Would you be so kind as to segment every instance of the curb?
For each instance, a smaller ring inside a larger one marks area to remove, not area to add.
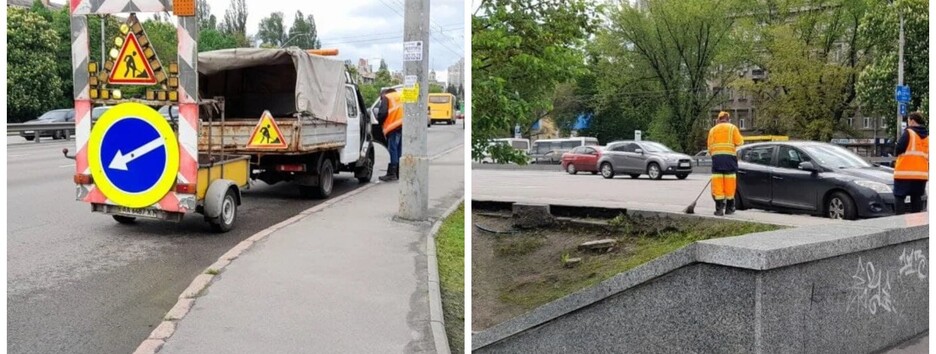
[[[159,352],[167,340],[174,334],[178,324],[190,311],[198,297],[202,296],[230,263],[252,247],[256,243],[263,240],[274,232],[293,224],[308,216],[383,183],[375,181],[344,194],[328,200],[303,211],[296,215],[258,232],[239,243],[225,253],[214,263],[207,268],[191,282],[189,286],[179,295],[179,300],[165,316],[163,320],[139,346],[133,354],[153,354]],[[439,154],[433,156],[428,160],[433,160],[457,149],[462,148],[464,144],[460,144]],[[441,331],[444,335],[444,325]],[[446,343],[445,348],[448,348],[446,336]]]
[[[431,331],[435,345],[436,353],[443,354],[450,354],[451,351],[445,329],[444,316],[441,298],[440,278],[438,268],[438,263],[435,242],[435,238],[445,219],[450,215],[457,210],[460,205],[466,200],[464,194],[436,220],[427,235],[427,243],[426,248],[428,275],[430,319]]]

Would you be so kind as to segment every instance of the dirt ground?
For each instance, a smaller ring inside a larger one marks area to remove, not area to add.
[[[508,214],[496,215],[474,212],[472,223],[472,331],[479,331],[524,313],[534,308],[592,285],[698,240],[773,230],[777,226],[709,219],[633,218],[620,217],[605,225],[585,225],[580,223],[562,222],[550,228],[514,231]],[[581,251],[577,249],[582,242],[612,238],[618,242],[609,252]],[[564,261],[570,258],[581,258],[582,262],[572,267],[566,267]]]

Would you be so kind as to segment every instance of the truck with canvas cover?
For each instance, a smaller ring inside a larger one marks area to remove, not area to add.
[[[374,150],[371,130],[372,118],[356,85],[347,71],[343,62],[327,56],[313,53],[332,54],[336,51],[307,51],[294,47],[282,49],[242,48],[205,52],[198,55],[198,91],[204,97],[223,97],[223,107],[208,105],[201,107],[200,115],[213,118],[210,123],[202,121],[199,134],[199,149],[250,156],[251,177],[271,185],[283,181],[294,182],[302,195],[326,199],[332,192],[334,174],[344,171],[351,172],[362,183],[370,182],[374,163]]]

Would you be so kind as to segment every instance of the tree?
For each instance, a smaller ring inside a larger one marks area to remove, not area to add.
[[[837,131],[852,135],[852,128],[844,124],[846,118],[855,115],[857,110],[857,93],[855,89],[859,73],[868,61],[866,41],[862,40],[859,26],[868,9],[868,2],[861,0],[825,0],[821,1],[793,0],[773,8],[762,6],[755,9],[756,20],[764,24],[753,28],[756,48],[752,63],[767,72],[767,79],[762,81],[740,80],[737,87],[752,94],[755,103],[758,107],[758,119],[767,130],[794,136],[800,139],[829,141]]]
[[[237,41],[238,47],[245,47],[249,46],[249,39],[246,33],[246,25],[248,14],[245,0],[231,0],[230,6],[225,12],[224,18],[220,28],[221,32],[233,36]]]
[[[431,93],[443,93],[444,91],[443,87],[441,85],[437,84],[430,83],[428,92]]]
[[[304,17],[301,11],[296,11],[295,18],[293,24],[289,31],[289,44],[292,46],[296,46],[302,49],[317,49],[321,48],[321,43],[317,36],[317,32],[314,18],[312,14],[310,14],[306,17]]]
[[[709,117],[709,110],[720,96],[707,89],[710,82],[724,83],[731,77],[739,63],[734,63],[731,56],[725,55],[726,49],[740,42],[732,39],[732,28],[736,21],[735,17],[730,15],[744,11],[736,0],[649,0],[645,9],[624,4],[609,15],[611,24],[604,34],[617,45],[626,48],[633,53],[637,65],[647,68],[662,92],[660,97],[670,114],[660,117],[666,122],[660,122],[651,129],[659,136],[672,136],[672,147],[678,150],[686,151],[695,146],[702,128]]]
[[[7,122],[16,123],[32,119],[50,109],[59,107],[55,106],[63,93],[63,86],[56,67],[56,53],[61,45],[68,45],[69,41],[62,42],[44,17],[28,10],[14,7],[8,7],[7,22],[7,69],[8,73],[7,90]]]
[[[199,32],[198,47],[199,52],[211,51],[213,50],[237,48],[238,47],[237,40],[234,36],[223,33],[215,29],[208,29]]]
[[[283,23],[283,12],[274,12],[268,17],[261,19],[258,32],[257,37],[262,43],[275,48],[282,46],[287,41],[287,37]]]
[[[165,22],[146,21],[143,24],[146,34],[155,51],[157,56],[165,67],[169,62],[177,60],[178,41],[177,32],[177,28],[176,24]]]
[[[894,118],[896,111],[897,103],[893,93],[897,82],[899,23],[898,11],[903,13],[905,22],[904,27],[905,38],[904,59],[904,83],[911,87],[911,101],[908,108],[908,112],[915,110],[926,110],[928,99],[928,15],[928,0],[896,0],[893,5],[882,2],[874,3],[861,20],[859,35],[868,45],[871,58],[869,65],[862,69],[856,87],[858,99],[862,106],[862,114]],[[896,123],[887,125],[891,136],[896,135]]]
[[[210,6],[206,0],[197,0],[196,17],[199,25],[200,31],[211,29],[216,29],[217,26],[216,21],[216,17],[211,13]]]
[[[555,84],[574,76],[583,66],[581,49],[587,36],[595,29],[594,6],[589,0],[544,0],[533,3],[520,0],[484,1],[472,17],[472,70],[473,104],[472,159],[480,159],[488,152],[490,139],[511,135],[514,125],[529,126],[551,108],[551,98]],[[493,160],[525,163],[525,159],[507,149],[491,151]]]

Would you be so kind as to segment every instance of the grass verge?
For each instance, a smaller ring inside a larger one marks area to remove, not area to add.
[[[436,245],[441,287],[442,302],[446,331],[452,353],[464,353],[464,265],[465,235],[464,223],[465,215],[463,203],[459,208],[445,219],[436,236]]]
[[[473,230],[473,295],[473,330],[484,329],[552,301],[593,285],[697,241],[774,230],[778,226],[707,218],[690,219],[683,218],[634,217],[621,216],[609,222],[609,226],[594,226],[559,222],[555,227],[520,231],[509,235],[494,234]],[[510,219],[486,217],[475,214],[473,221],[493,229],[511,229]],[[615,245],[609,250],[597,251],[581,250],[577,248],[582,242],[613,238]],[[567,261],[574,258],[581,259],[578,263],[566,266]]]

